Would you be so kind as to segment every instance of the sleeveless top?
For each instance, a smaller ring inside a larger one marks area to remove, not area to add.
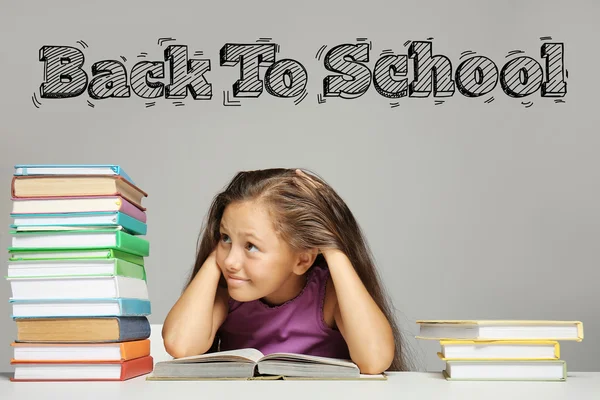
[[[342,335],[338,330],[330,328],[324,321],[323,312],[326,284],[330,273],[326,266],[315,265],[307,272],[309,275],[304,288],[294,299],[277,306],[269,306],[259,299],[247,302],[240,302],[230,299],[228,316],[216,334],[220,337],[220,346],[219,350],[223,351],[244,348],[256,348],[265,355],[277,352],[284,352],[346,359],[350,359],[348,347]]]

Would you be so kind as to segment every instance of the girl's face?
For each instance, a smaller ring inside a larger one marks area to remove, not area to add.
[[[272,220],[265,206],[256,202],[244,202],[227,205],[221,220],[220,237],[216,253],[216,261],[226,279],[230,296],[237,301],[250,301],[262,298],[273,304],[281,304],[297,295],[302,273],[298,267],[299,257],[286,242],[281,239],[274,230]]]

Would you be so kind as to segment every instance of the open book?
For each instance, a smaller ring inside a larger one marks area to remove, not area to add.
[[[313,379],[317,380],[372,379],[387,380],[385,374],[373,375],[361,374],[358,366],[349,360],[288,353],[273,353],[266,356],[256,349],[247,348],[238,350],[224,351],[157,362],[151,375],[146,376],[146,380],[191,380],[214,379],[240,379],[244,380],[265,379]]]

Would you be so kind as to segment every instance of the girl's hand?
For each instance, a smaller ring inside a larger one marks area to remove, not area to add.
[[[326,261],[328,261],[334,258],[344,254],[342,251],[336,248],[323,248],[319,249],[319,251],[324,257]]]

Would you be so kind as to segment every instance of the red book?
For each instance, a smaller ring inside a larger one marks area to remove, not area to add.
[[[122,381],[150,373],[153,369],[153,359],[151,355],[125,361],[78,361],[74,362],[70,361],[11,361],[11,364],[15,366],[15,371],[14,376],[10,378],[11,381],[16,382],[49,381]]]

